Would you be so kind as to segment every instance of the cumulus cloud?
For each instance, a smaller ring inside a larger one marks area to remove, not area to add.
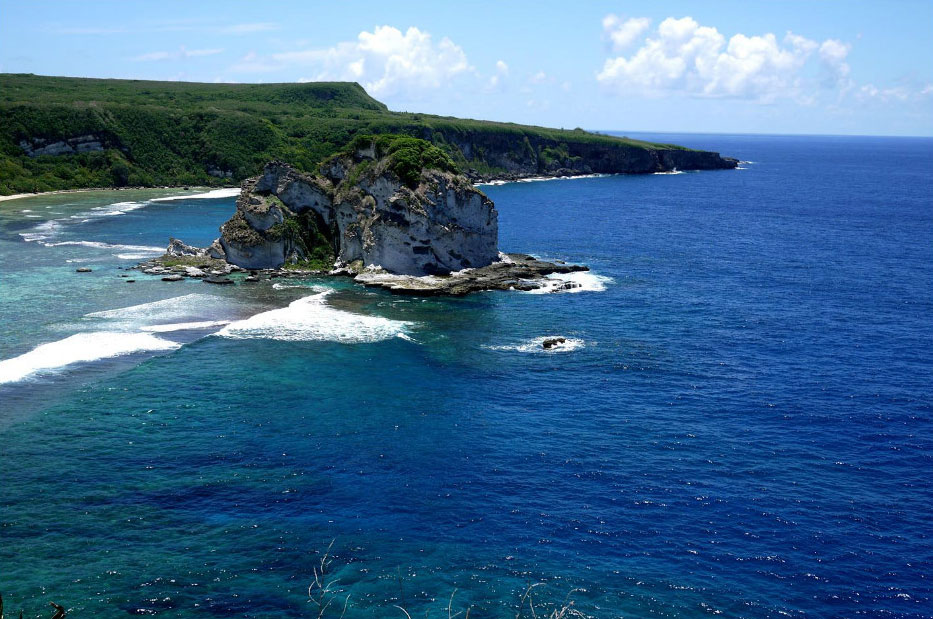
[[[613,50],[618,52],[627,48],[639,38],[650,27],[651,21],[649,18],[631,18],[624,20],[619,16],[614,14],[609,14],[604,18],[602,22],[604,33],[612,45]]]
[[[690,16],[679,19],[667,18],[630,56],[620,55],[607,59],[596,79],[605,86],[621,93],[657,94],[679,92],[695,96],[740,98],[768,102],[780,97],[801,97],[803,68],[817,49],[824,65],[836,81],[846,76],[849,69],[845,61],[850,47],[831,39],[820,43],[790,32],[780,40],[772,33],[750,36],[739,33],[728,39],[714,27],[703,26]],[[614,16],[609,16],[602,24],[619,33],[620,43],[631,43],[627,33],[638,30],[634,25],[628,28]]]
[[[187,49],[182,45],[177,51],[157,51],[142,54],[134,57],[133,60],[140,61],[151,61],[180,60],[197,57],[209,56],[222,53],[224,49]]]
[[[819,56],[825,72],[827,76],[826,80],[828,85],[846,85],[850,71],[850,67],[846,61],[851,46],[835,39],[828,39],[819,46]]]
[[[360,82],[373,96],[392,96],[440,89],[448,85],[459,75],[476,74],[462,49],[446,37],[436,42],[429,33],[412,26],[404,32],[390,26],[378,26],[372,32],[362,31],[355,41],[347,41],[328,48],[303,50],[273,54],[264,64],[274,63],[282,68],[299,67],[314,72],[306,81],[345,80]],[[497,68],[498,75],[507,74],[508,66],[503,62]],[[250,66],[239,66],[241,71]]]

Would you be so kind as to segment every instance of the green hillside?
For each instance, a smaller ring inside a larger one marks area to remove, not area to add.
[[[0,194],[87,187],[181,185],[230,185],[259,172],[265,162],[278,158],[308,172],[359,134],[405,134],[427,139],[446,151],[463,170],[479,176],[544,172],[562,169],[584,169],[591,153],[611,151],[616,159],[679,147],[572,131],[390,111],[354,83],[260,84],[216,84],[50,77],[27,74],[0,74]]]

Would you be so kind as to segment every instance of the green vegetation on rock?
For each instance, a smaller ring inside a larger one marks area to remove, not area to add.
[[[432,169],[459,174],[460,170],[449,155],[436,146],[424,140],[403,135],[383,134],[374,136],[364,134],[356,137],[344,152],[349,154],[375,146],[375,158],[380,159],[385,158],[385,166],[398,176],[401,181],[412,189],[417,188],[423,169]],[[364,161],[353,170],[355,177],[363,174],[368,168],[369,161]],[[350,184],[355,184],[356,178],[350,177]]]
[[[455,165],[474,176],[551,172],[568,167],[586,173],[584,165],[616,167],[637,163],[640,172],[655,164],[650,151],[685,149],[584,132],[390,111],[354,83],[260,84],[216,84],[52,77],[23,74],[0,74],[0,194],[90,187],[182,185],[231,185],[259,173],[266,162],[277,158],[309,172],[360,135],[393,134],[391,148],[397,173],[408,182],[419,162],[443,168]],[[399,136],[420,137],[438,148],[426,149]]]

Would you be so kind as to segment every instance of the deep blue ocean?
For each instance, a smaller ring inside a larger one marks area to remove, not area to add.
[[[588,264],[593,271],[576,293],[489,292],[456,299],[400,297],[327,277],[217,288],[196,280],[170,283],[125,268],[164,249],[170,235],[205,245],[235,208],[233,196],[154,200],[172,192],[99,192],[30,198],[0,203],[0,587],[7,614],[46,615],[51,600],[70,608],[68,617],[317,617],[313,574],[329,544],[327,575],[334,601],[324,616],[403,617],[442,617],[471,608],[470,617],[540,617],[564,602],[591,617],[933,617],[933,139],[654,134],[635,136],[715,150],[744,160],[740,170],[526,182],[483,187],[500,211],[500,249]],[[547,353],[538,346],[545,336],[568,337],[567,345]]]

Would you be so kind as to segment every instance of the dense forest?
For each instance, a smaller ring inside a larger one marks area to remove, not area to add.
[[[356,83],[256,84],[217,84],[52,77],[23,74],[0,74],[0,194],[88,187],[182,185],[230,185],[259,172],[266,161],[280,159],[308,172],[359,134],[402,134],[426,139],[445,151],[459,168],[476,176],[568,170],[588,171],[585,160],[593,152],[640,156],[652,150],[683,150],[678,146],[650,143],[574,130],[565,130],[390,111]]]

